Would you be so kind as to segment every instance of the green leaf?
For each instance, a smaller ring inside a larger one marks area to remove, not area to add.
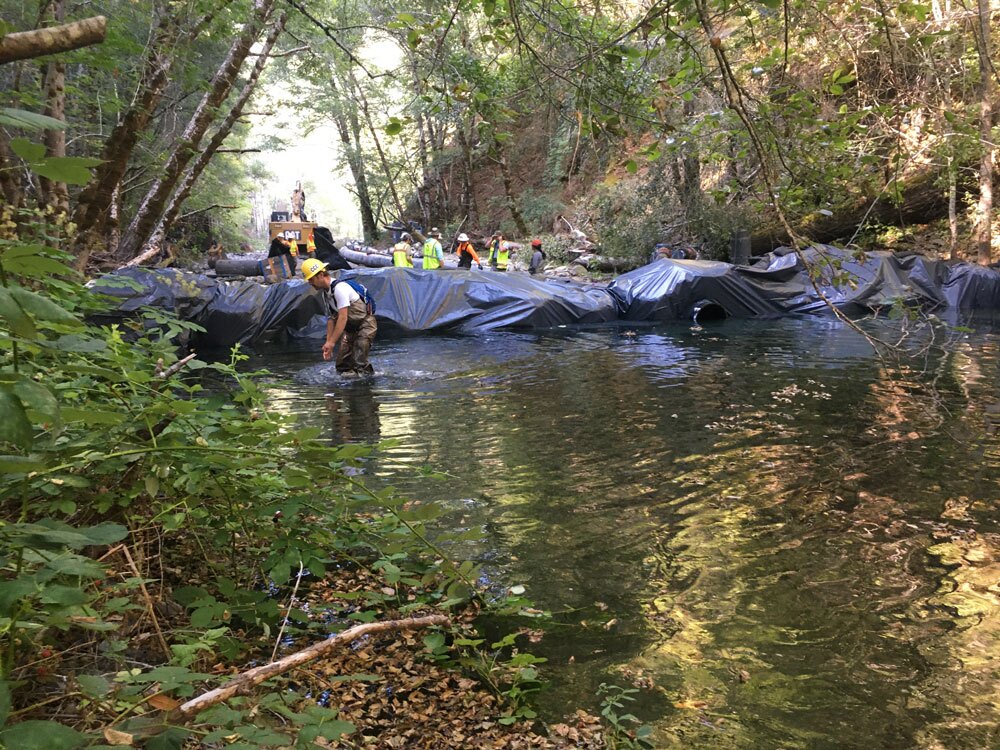
[[[79,157],[51,157],[32,165],[33,170],[39,175],[54,181],[77,185],[84,185],[89,182],[91,175],[90,169],[102,163],[99,159]]]
[[[37,130],[62,130],[68,127],[66,123],[57,119],[27,111],[7,107],[0,109],[0,123],[23,128]]]
[[[58,431],[61,427],[61,421],[59,405],[57,400],[53,393],[45,386],[32,380],[24,379],[15,383],[13,387],[14,393],[21,401],[23,406],[36,413],[40,420],[49,423],[54,431]]]
[[[496,4],[496,0],[484,0],[483,7],[483,12],[487,17],[491,17],[495,12]]]
[[[38,585],[33,581],[25,577],[21,577],[10,581],[0,582],[0,613],[7,617],[12,616],[14,606],[19,600],[27,596],[34,594],[38,591]]]
[[[89,598],[83,590],[76,586],[49,585],[44,588],[42,592],[41,599],[42,603],[66,606],[76,606],[84,604]]]
[[[42,144],[35,143],[23,138],[15,138],[10,142],[11,150],[18,156],[29,163],[33,163],[45,158],[46,147]]]
[[[78,326],[84,325],[77,317],[59,305],[44,296],[20,287],[9,287],[7,290],[22,309],[38,319]]]
[[[85,736],[69,727],[55,722],[35,720],[31,720],[16,724],[0,732],[0,744],[9,750],[74,750],[84,745],[86,741]]]
[[[102,698],[110,692],[111,686],[110,682],[102,676],[96,675],[81,674],[76,676],[77,683],[80,688],[81,692],[91,698]]]
[[[188,730],[178,727],[169,727],[163,733],[155,735],[146,741],[145,746],[146,750],[181,750],[190,734]]]
[[[47,546],[57,548],[66,547],[77,549],[92,545],[105,546],[121,540],[128,534],[127,529],[120,524],[106,523],[91,527],[75,528],[67,524],[50,519],[45,519],[37,523],[15,524],[7,527],[7,532],[21,543],[27,545]]]
[[[635,161],[630,159],[625,164],[626,171],[634,175],[637,172],[638,166]]]
[[[445,635],[442,633],[431,633],[423,637],[423,642],[426,648],[433,653],[437,653],[443,650],[445,645]]]
[[[53,275],[75,275],[75,271],[67,266],[53,259],[39,255],[23,255],[18,257],[4,257],[2,263],[5,270],[18,275],[32,278],[43,279]]]
[[[21,401],[13,394],[5,390],[0,390],[0,443],[5,442],[24,448],[30,447],[33,440],[33,431]]]
[[[402,123],[396,118],[391,118],[389,123],[384,127],[384,132],[388,135],[395,135],[399,134],[402,130]]]
[[[37,332],[33,322],[17,302],[8,287],[0,287],[0,318],[5,319],[13,333],[22,338],[36,338]]]

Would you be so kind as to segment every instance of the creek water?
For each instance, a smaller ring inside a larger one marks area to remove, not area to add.
[[[857,332],[831,319],[723,322],[712,326],[669,325],[378,339],[373,350],[376,378],[345,383],[318,355],[318,342],[257,349],[248,365],[274,372],[271,404],[322,428],[330,442],[390,441],[364,463],[368,482],[445,505],[444,527],[479,530],[478,539],[452,552],[482,562],[491,586],[522,585],[539,608],[553,611],[555,624],[530,651],[549,660],[543,669],[550,684],[538,701],[549,720],[580,705],[596,713],[601,682],[639,689],[628,709],[654,727],[657,748],[1000,748],[1000,511],[997,504],[1000,442],[993,432],[1000,371],[1000,325],[980,319],[968,331],[908,332],[901,340],[910,357],[883,361]],[[872,333],[898,338],[905,330],[894,323],[871,323]]]

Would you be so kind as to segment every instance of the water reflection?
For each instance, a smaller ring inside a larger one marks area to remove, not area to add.
[[[642,686],[640,713],[656,722],[658,747],[747,748],[975,748],[997,746],[999,682],[991,659],[1000,636],[1000,553],[997,548],[997,437],[984,429],[984,408],[995,401],[1000,339],[991,329],[959,336],[943,351],[911,337],[920,358],[903,362],[879,359],[857,333],[827,320],[731,321],[709,328],[675,326],[379,341],[376,380],[344,384],[316,363],[313,351],[262,352],[258,361],[296,384],[273,393],[277,403],[322,426],[332,441],[399,440],[378,450],[367,466],[372,482],[390,482],[409,496],[443,502],[455,527],[482,529],[482,538],[453,551],[488,562],[493,577],[507,584],[520,583],[562,623],[537,649],[549,658],[554,688],[546,697],[554,714],[576,704],[594,704],[594,691],[602,680]],[[448,474],[445,480],[430,480],[412,469],[427,464]]]

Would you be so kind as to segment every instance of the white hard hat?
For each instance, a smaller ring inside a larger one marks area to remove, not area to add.
[[[464,233],[460,233],[456,239],[460,242],[465,242],[469,241],[469,239],[468,235]]]

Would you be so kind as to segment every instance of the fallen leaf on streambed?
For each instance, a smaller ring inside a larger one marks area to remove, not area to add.
[[[682,700],[674,702],[674,707],[681,709],[689,709],[698,710],[706,708],[709,704],[705,701],[699,700]]]
[[[132,746],[135,737],[131,734],[110,728],[104,728],[103,735],[109,744],[117,746]]]

